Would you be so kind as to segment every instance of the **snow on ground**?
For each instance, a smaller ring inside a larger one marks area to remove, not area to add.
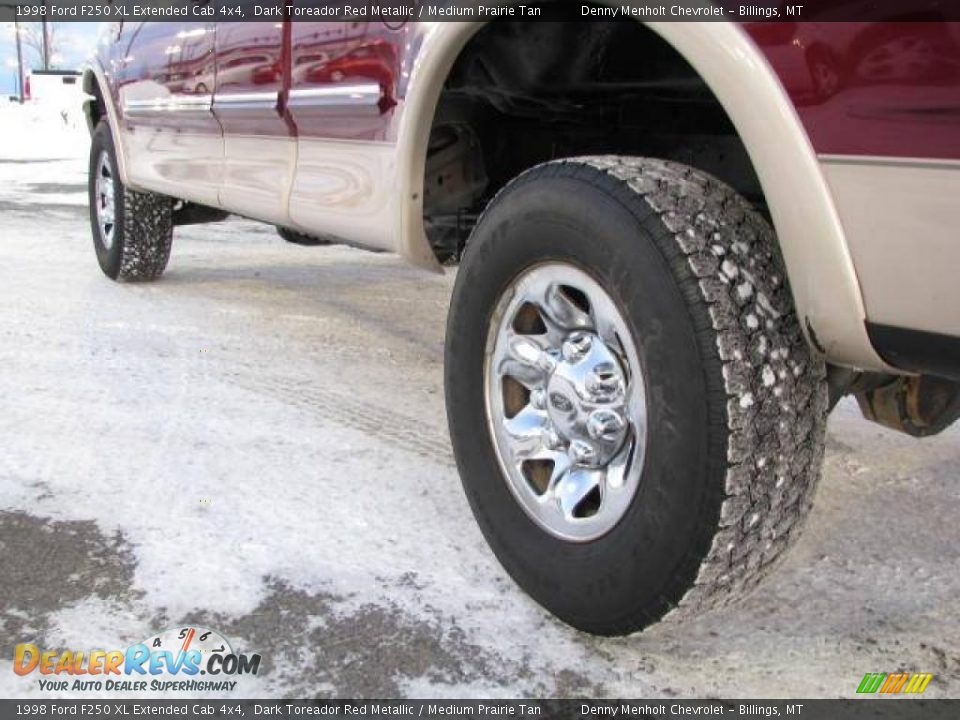
[[[13,102],[0,103],[0,160],[43,160],[85,157],[89,141],[89,137],[80,99],[76,105],[55,104],[36,100],[21,104]]]
[[[156,284],[115,284],[102,277],[93,256],[85,207],[84,156],[78,152],[68,160],[0,163],[0,543],[0,697],[42,695],[35,682],[10,672],[13,644],[32,640],[46,647],[120,648],[169,627],[192,622],[219,629],[239,650],[264,654],[264,673],[241,680],[235,696],[578,696],[851,696],[864,672],[895,669],[935,672],[928,696],[956,695],[960,686],[960,533],[954,520],[960,510],[960,431],[919,443],[862,421],[852,403],[843,403],[832,420],[825,477],[806,534],[779,571],[742,605],[682,625],[667,623],[636,637],[609,641],[579,634],[550,617],[514,586],[485,546],[460,489],[446,433],[442,386],[442,336],[452,277],[422,274],[392,257],[342,247],[306,248],[284,244],[269,227],[242,220],[178,229],[168,274]]]

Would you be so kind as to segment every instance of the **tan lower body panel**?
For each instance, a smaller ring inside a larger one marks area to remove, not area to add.
[[[224,161],[223,183],[219,191],[220,206],[227,210],[263,221],[283,225],[289,224],[287,207],[297,152],[296,139],[283,137],[279,138],[255,136],[227,136],[224,141],[225,156]]]
[[[290,219],[293,226],[307,232],[331,234],[371,248],[393,251],[398,249],[397,229],[399,213],[396,180],[396,152],[393,145],[387,143],[322,140],[302,138],[298,141],[296,170],[289,202]]]
[[[223,140],[221,135],[187,133],[169,129],[142,126],[122,132],[122,139],[126,152],[127,171],[130,184],[136,187],[167,194],[177,198],[213,206],[218,206],[218,192],[222,182],[223,168]]]
[[[928,161],[893,161],[882,159],[828,156],[821,158],[826,178],[832,190],[862,291],[868,322],[942,334],[960,336],[960,232],[957,225],[960,212],[960,163]]]

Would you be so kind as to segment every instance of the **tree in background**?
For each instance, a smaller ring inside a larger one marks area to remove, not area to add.
[[[20,34],[22,43],[31,50],[36,60],[35,69],[54,69],[62,60],[62,31],[64,23],[44,22],[32,22],[30,23],[20,23]]]

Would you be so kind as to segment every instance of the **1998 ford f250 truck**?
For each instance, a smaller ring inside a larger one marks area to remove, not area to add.
[[[573,627],[614,636],[725,603],[753,587],[796,538],[821,471],[827,413],[841,396],[854,393],[867,417],[918,437],[940,431],[960,415],[960,236],[960,24],[942,20],[920,0],[880,2],[887,15],[858,22],[763,22],[515,21],[493,22],[293,22],[288,8],[271,22],[128,22],[112,25],[84,79],[92,141],[88,198],[95,251],[104,274],[118,280],[155,280],[167,265],[175,226],[239,214],[275,225],[292,241],[331,236],[396,253],[427,270],[460,264],[448,317],[445,379],[450,431],[461,478],[478,523],[507,572],[535,599]]]

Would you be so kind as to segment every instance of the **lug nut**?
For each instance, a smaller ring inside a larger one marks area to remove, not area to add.
[[[537,366],[540,370],[549,375],[555,371],[557,366],[557,358],[550,352],[544,352],[538,357]]]
[[[599,409],[591,413],[586,424],[588,433],[592,439],[610,442],[618,440],[624,430],[625,424],[623,417],[619,414],[610,410],[604,409]]]
[[[590,466],[597,464],[597,454],[594,448],[586,442],[579,440],[573,440],[570,445],[569,454],[572,461],[577,464]]]
[[[562,347],[562,355],[565,361],[573,363],[580,360],[590,352],[592,345],[592,340],[589,334],[581,331],[570,333],[563,342]]]
[[[596,402],[607,401],[620,396],[623,391],[623,381],[619,372],[609,363],[601,363],[594,368],[585,379],[585,386],[592,400]]]

